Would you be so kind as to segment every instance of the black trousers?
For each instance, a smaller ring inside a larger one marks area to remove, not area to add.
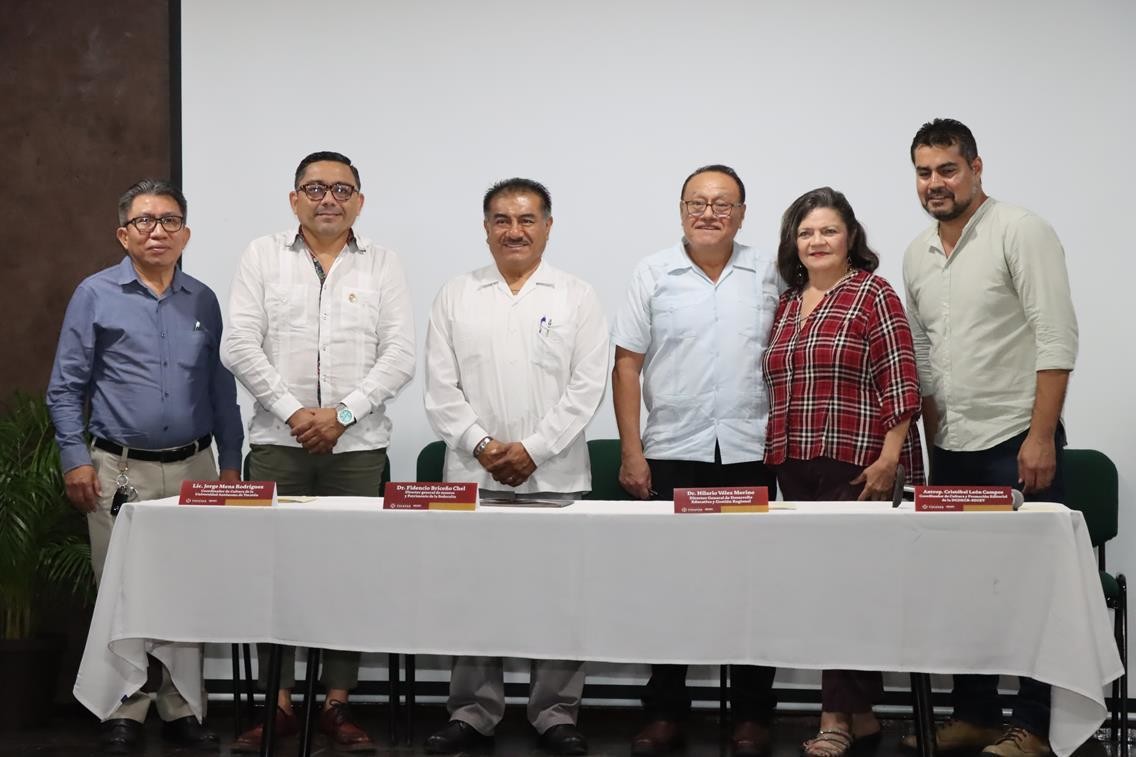
[[[972,452],[955,452],[933,447],[931,453],[931,482],[938,485],[960,485],[1019,486],[1017,458],[1020,447],[1029,432],[1025,431],[989,449]],[[1000,726],[1003,719],[997,689],[998,675],[954,675],[952,695],[953,717],[979,725]],[[1018,694],[1015,698],[1011,722],[1043,738],[1048,738],[1051,706],[1051,686],[1032,679],[1020,677]],[[1026,501],[1041,501],[1064,502],[1064,476],[1061,451],[1066,443],[1064,428],[1059,423],[1054,438],[1057,454],[1057,468],[1052,484],[1046,490],[1026,495]]]
[[[714,462],[648,459],[656,499],[673,500],[674,488],[721,486],[767,486],[772,500],[776,491],[775,475],[760,461],[731,464],[721,463],[720,451],[716,445]],[[731,666],[730,702],[735,721],[750,720],[765,722],[771,719],[776,703],[772,690],[775,668],[763,666]],[[649,719],[684,720],[691,710],[691,697],[686,685],[687,665],[652,665],[652,674],[643,691],[642,700]]]
[[[857,500],[864,486],[849,483],[863,471],[863,467],[826,457],[808,460],[789,459],[776,466],[777,478],[782,497],[787,501],[834,501]],[[826,670],[822,671],[822,710],[826,712],[845,713],[866,713],[882,698],[883,690],[882,674],[877,671],[851,670]]]

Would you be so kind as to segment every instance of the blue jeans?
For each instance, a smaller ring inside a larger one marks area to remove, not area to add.
[[[933,447],[931,453],[931,482],[936,485],[983,485],[1019,487],[1017,454],[1027,435],[1027,430],[989,449],[973,452],[956,452]],[[953,717],[976,725],[998,727],[1002,721],[997,689],[998,675],[954,675],[952,695]],[[1022,676],[1014,703],[1011,725],[1019,726],[1044,739],[1048,738],[1049,729],[1051,692],[1048,685]],[[1027,501],[1064,502],[1064,481],[1061,451],[1066,442],[1064,428],[1059,424],[1055,433],[1055,447],[1057,451],[1057,467],[1053,481],[1048,488],[1025,496]]]

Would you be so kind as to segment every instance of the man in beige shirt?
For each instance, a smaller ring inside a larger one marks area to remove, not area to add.
[[[1063,490],[1060,450],[1066,442],[1060,416],[1070,373],[1074,367],[1078,336],[1062,246],[1052,228],[1034,213],[987,197],[981,185],[983,165],[970,129],[956,120],[938,118],[919,129],[910,148],[919,199],[936,222],[913,241],[905,253],[903,274],[923,396],[922,416],[930,455],[932,484],[995,485],[1021,488],[1029,500],[1062,502]],[[997,757],[1030,757],[1049,754],[1050,686],[1022,677],[1009,727],[1003,730],[996,675],[955,675],[952,696],[954,715],[936,730],[938,750],[980,749]],[[903,744],[915,748],[911,736]]]

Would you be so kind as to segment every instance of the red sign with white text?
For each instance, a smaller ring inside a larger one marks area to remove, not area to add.
[[[915,510],[919,512],[1009,511],[1013,511],[1013,493],[1011,487],[983,486],[915,486]]]
[[[476,510],[478,490],[477,484],[472,482],[388,482],[385,487],[383,505],[383,509],[426,510]]]
[[[209,481],[187,481],[182,482],[179,500],[180,505],[250,506],[271,506],[276,502],[276,483],[271,481],[251,481],[231,482]]]
[[[701,487],[699,488],[675,488],[674,493],[674,512],[684,514],[723,513],[763,513],[769,511],[767,487]]]

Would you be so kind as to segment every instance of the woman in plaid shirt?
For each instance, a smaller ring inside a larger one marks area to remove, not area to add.
[[[770,401],[765,463],[776,468],[779,488],[785,501],[890,499],[900,462],[910,482],[922,482],[922,453],[915,421],[921,401],[911,332],[899,297],[885,279],[873,274],[880,258],[867,245],[865,232],[843,194],[825,186],[800,196],[783,215],[778,256],[778,269],[789,286],[780,299],[763,365]],[[870,709],[883,691],[879,672],[825,670],[822,675],[822,713],[819,734],[802,745],[806,757],[841,757],[855,744],[879,739],[880,726]]]

